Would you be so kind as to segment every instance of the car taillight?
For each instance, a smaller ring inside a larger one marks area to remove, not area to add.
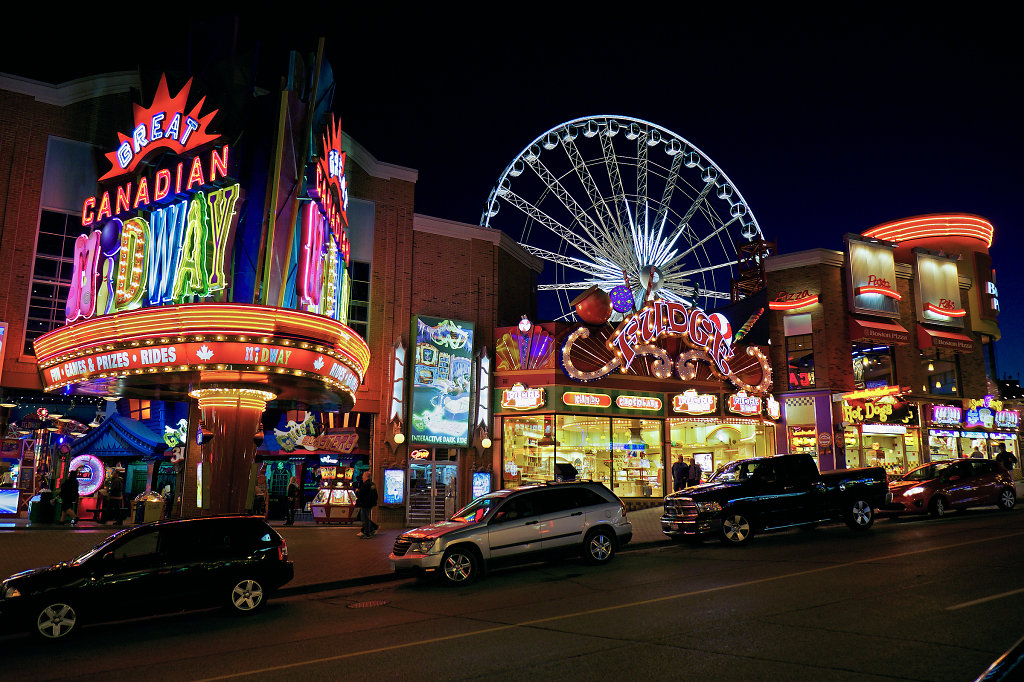
[[[621,516],[623,520],[623,521],[627,521],[627,510],[625,504],[620,502],[621,512]]]
[[[283,537],[281,543],[278,547],[278,559],[281,561],[286,561],[288,557],[287,544]]]

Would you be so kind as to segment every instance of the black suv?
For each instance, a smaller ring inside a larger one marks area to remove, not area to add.
[[[121,618],[125,612],[109,609],[110,604],[128,603],[133,605],[132,617],[221,605],[237,613],[252,613],[261,607],[268,593],[292,580],[294,568],[288,559],[286,542],[262,517],[222,516],[187,520],[158,522],[138,526],[116,533],[72,561],[21,572],[4,579],[0,585],[0,623],[13,630],[27,630],[48,640],[60,639],[74,632],[80,623]]]

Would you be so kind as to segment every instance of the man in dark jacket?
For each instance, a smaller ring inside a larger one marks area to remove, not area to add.
[[[371,478],[370,472],[366,471],[364,475],[363,480],[356,492],[356,505],[359,509],[362,526],[359,536],[365,539],[370,538],[374,536],[379,526],[371,518],[371,511],[373,507],[377,505],[378,497],[377,489]]]
[[[998,451],[994,459],[1012,474],[1013,468],[1016,463],[1017,459],[1011,452],[1007,451],[1005,446],[1003,443],[999,443],[998,447]]]

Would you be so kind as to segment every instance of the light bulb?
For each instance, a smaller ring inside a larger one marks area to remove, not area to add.
[[[405,438],[404,434],[399,432],[394,435],[394,442],[399,445],[405,442]]]
[[[931,361],[928,363],[927,370],[930,371],[934,371],[934,366],[932,362]]]

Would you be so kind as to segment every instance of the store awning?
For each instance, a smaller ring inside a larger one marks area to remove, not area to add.
[[[961,333],[927,328],[919,324],[917,326],[918,343],[921,348],[933,347],[950,350],[957,352],[972,352],[975,348],[975,342],[971,337]]]
[[[870,321],[850,317],[849,326],[851,341],[859,342],[859,341],[900,345],[910,343],[910,332],[898,324],[890,322]]]

